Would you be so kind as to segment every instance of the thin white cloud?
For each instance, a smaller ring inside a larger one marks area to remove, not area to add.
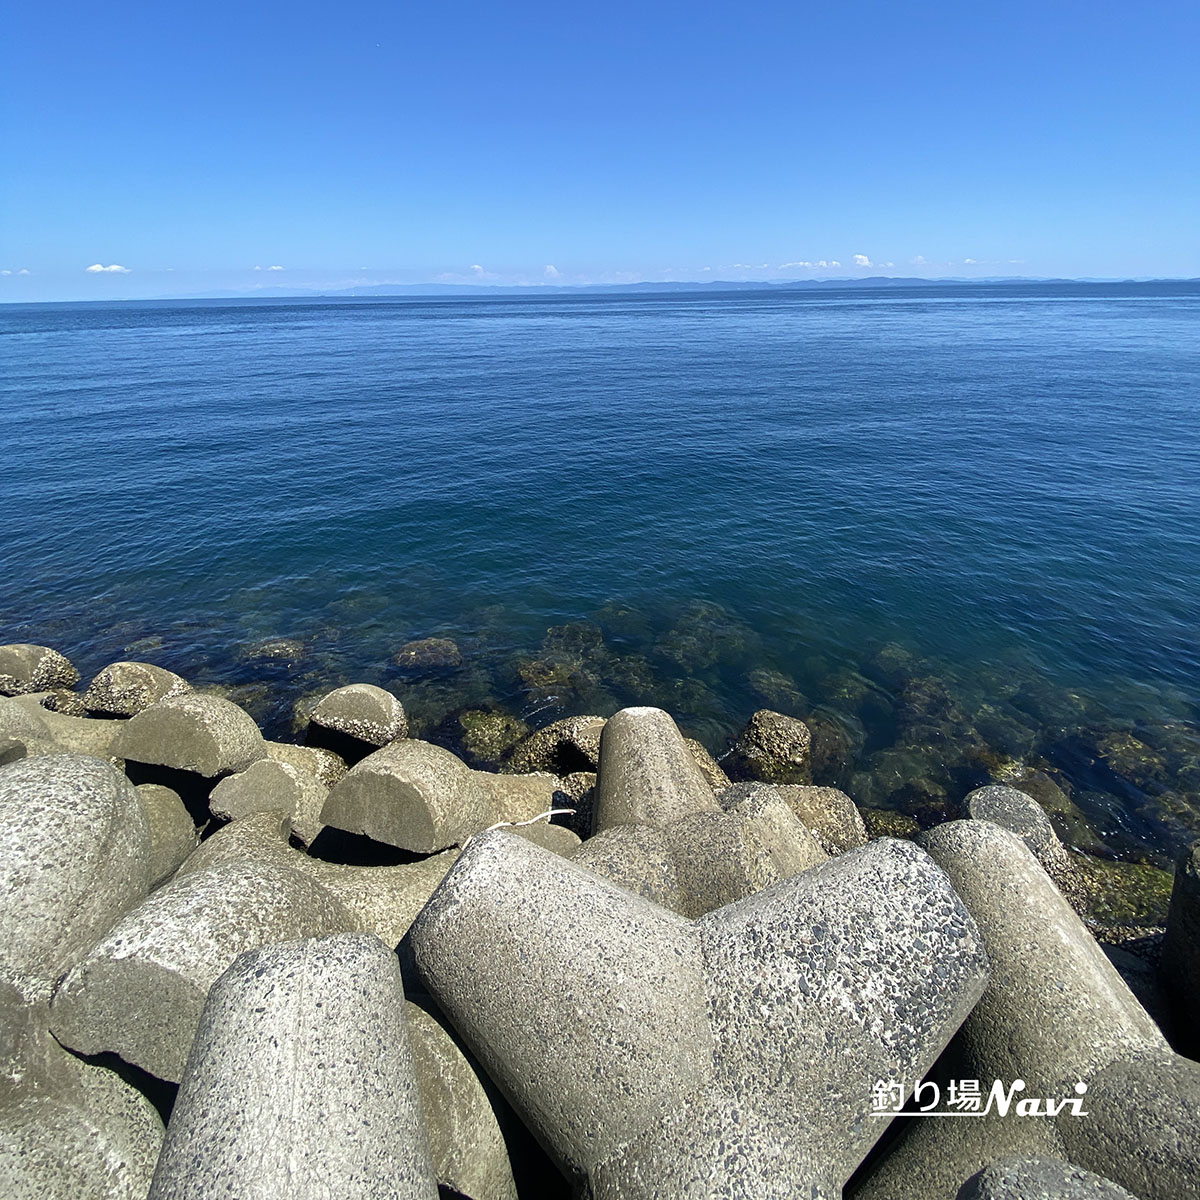
[[[18,275],[24,276],[28,276],[32,274],[32,272],[25,268],[20,268],[17,272]]]
[[[282,271],[286,268],[280,265],[272,265],[265,267],[257,265],[253,268],[255,272],[262,271]]]
[[[872,266],[871,260],[867,255],[861,254],[852,255],[855,266],[862,268],[868,268]]]
[[[963,260],[965,265],[976,265],[976,260],[968,257]]]
[[[927,265],[927,261],[923,255],[918,254],[910,260],[912,265],[919,266]]]
[[[10,276],[14,273],[8,269],[4,269],[0,271],[0,276]]]
[[[130,269],[118,264],[113,264],[106,266],[96,263],[89,266],[85,269],[87,273],[104,273],[125,274],[130,273]]]
[[[802,260],[779,264],[777,270],[782,270],[796,268],[810,269],[815,267],[819,264],[809,261]]]
[[[544,268],[544,274],[550,278],[559,278],[562,273],[557,267],[551,264],[547,264]]]
[[[472,264],[469,269],[475,274],[482,277],[487,274],[483,266],[479,264]]]

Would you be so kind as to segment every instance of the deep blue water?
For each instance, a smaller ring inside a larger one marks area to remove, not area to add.
[[[1171,848],[1198,825],[1200,681],[1200,286],[1150,283],[415,301],[137,303],[1,307],[0,641],[37,640],[63,648],[87,675],[115,657],[138,657],[229,685],[272,730],[284,729],[295,696],[346,679],[394,685],[431,737],[456,707],[499,704],[538,722],[642,699],[660,703],[718,752],[756,706],[825,714],[845,728],[851,758],[830,772],[867,802],[914,808],[1002,761],[1042,766],[1078,801],[1113,847]],[[458,640],[467,664],[449,677],[400,678],[390,656],[406,640],[437,634]],[[246,645],[280,635],[304,642],[295,662],[246,657]],[[897,642],[918,657],[898,674],[884,644]],[[985,748],[964,760],[958,744],[978,733]],[[912,680],[936,680],[934,703]],[[886,766],[897,786],[868,781]]]

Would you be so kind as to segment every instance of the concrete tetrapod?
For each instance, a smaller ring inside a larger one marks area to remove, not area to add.
[[[162,1142],[162,1121],[148,1101],[110,1069],[81,1061],[62,1049],[47,1033],[45,1003],[27,1003],[14,988],[0,980],[0,1195],[7,1200],[144,1200]]]
[[[55,980],[124,914],[146,896],[151,877],[151,840],[148,825],[134,788],[123,775],[108,764],[88,755],[59,754],[23,759],[0,768],[0,896],[0,971],[31,997],[47,998]]]
[[[912,844],[881,839],[692,922],[498,829],[474,838],[414,924],[409,937],[416,969],[439,1005],[567,1176],[586,1183],[594,1197],[833,1196],[887,1125],[870,1117],[872,1085],[881,1077],[913,1078],[931,1064],[983,991],[988,969],[973,923],[940,868]]]
[[[671,716],[659,708],[635,707],[621,710],[605,723],[600,741],[599,768],[593,804],[593,833],[598,833],[613,826],[634,824],[664,827],[696,813],[720,811],[711,788]]]
[[[1076,1099],[1076,1088],[1116,1061],[1168,1052],[1163,1036],[1022,839],[991,821],[965,820],[942,825],[921,836],[920,842],[945,871],[977,923],[992,967],[992,982],[954,1041],[947,1068],[952,1078],[980,1079],[985,1091],[996,1081],[1024,1083],[1016,1098]],[[992,1161],[1009,1157],[1064,1158],[1123,1183],[1111,1170],[1091,1165],[1075,1146],[1067,1153],[1061,1134],[1065,1128],[1086,1138],[1095,1123],[1066,1111],[1055,1120],[993,1111],[976,1119],[925,1117],[911,1121],[908,1131],[855,1194],[861,1200],[953,1200],[964,1181]]]
[[[239,954],[264,944],[355,929],[354,916],[328,890],[297,871],[271,863],[233,861],[189,874],[181,872],[129,913],[62,979],[51,1003],[51,1029],[60,1042],[85,1055],[111,1051],[160,1078],[178,1082],[209,988]]]
[[[208,1200],[212,1197],[371,1200],[434,1200],[437,1194],[405,1018],[405,1002],[398,961],[383,943],[369,935],[343,935],[267,946],[240,956],[211,989],[197,1030],[150,1192],[150,1200]]]
[[[191,692],[163,698],[122,723],[111,752],[127,760],[195,773],[208,779],[243,770],[266,755],[264,739],[253,719],[239,706],[218,696]]]
[[[322,887],[347,909],[352,922],[345,931],[373,933],[391,947],[398,944],[422,907],[457,858],[459,852],[452,850],[410,863],[394,865],[362,866],[327,862],[304,854],[289,843],[290,822],[283,813],[253,813],[220,829],[191,855],[179,872],[180,877],[237,861],[252,867],[256,864],[298,872]]]
[[[491,800],[470,768],[449,751],[419,740],[399,739],[362,759],[331,790],[320,817],[325,824],[353,833],[364,834],[378,841],[417,853],[432,853],[460,843],[493,822]]]

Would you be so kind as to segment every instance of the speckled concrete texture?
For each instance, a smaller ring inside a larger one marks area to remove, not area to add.
[[[913,1077],[931,1064],[983,990],[988,968],[971,918],[929,856],[909,843],[882,841],[832,860],[691,923],[590,873],[496,831],[474,839],[414,925],[410,939],[417,971],[455,1026],[568,1176],[587,1177],[594,1197],[833,1195],[886,1126],[869,1116],[872,1084],[880,1077]]]
[[[356,739],[371,746],[381,747],[394,740],[406,736],[408,727],[406,715],[402,704],[393,694],[378,686],[360,683],[347,685],[330,692],[318,703],[310,718],[311,725]]]
[[[1166,1047],[1161,1033],[1023,841],[1015,834],[987,821],[955,821],[921,835],[920,842],[947,873],[978,925],[993,968],[993,982],[959,1036],[972,1078],[1025,1079],[1032,1095],[1055,1096],[1119,1058]]]
[[[286,1197],[290,1199],[435,1200],[437,1193],[405,1018],[406,1009],[398,961],[378,939],[365,935],[344,935],[268,946],[240,956],[214,986],[205,1005],[150,1191],[150,1200],[210,1200],[214,1197]]]
[[[12,702],[45,726],[49,737],[58,751],[90,755],[104,759],[119,757],[113,747],[117,738],[126,723],[118,719],[88,719],[51,711],[43,707],[41,702],[48,693],[32,693],[15,697]]]
[[[920,841],[945,870],[976,921],[993,969],[990,985],[954,1040],[948,1070],[952,1078],[1025,1082],[1024,1096],[1074,1099],[1076,1082],[1089,1083],[1107,1064],[1130,1055],[1166,1049],[1160,1032],[1021,838],[991,821],[953,821],[922,835]],[[1009,1116],[968,1119],[928,1117],[916,1121],[855,1194],[856,1200],[953,1200],[962,1181],[1001,1157],[1065,1157],[1089,1166],[1064,1148],[1063,1138],[1084,1119],[1065,1114],[1055,1122]]]
[[[216,817],[232,821],[255,812],[280,811],[291,819],[292,832],[303,845],[309,845],[324,827],[321,820],[321,813],[329,791],[315,776],[294,766],[267,757],[254,763],[244,771],[228,776],[216,785],[209,797],[209,810]]]
[[[132,784],[110,765],[89,756],[61,754],[24,759],[0,768],[0,936],[0,970],[31,996],[47,996],[55,980],[125,913],[145,897],[151,881],[151,834]]]
[[[332,788],[322,813],[322,820],[329,825],[416,853],[431,853],[459,844],[492,822],[490,801],[471,769],[449,751],[425,742],[403,739],[391,743],[363,759]]]
[[[509,769],[521,773],[547,771],[556,774],[568,774],[581,771],[595,771],[599,760],[600,739],[605,722],[603,717],[586,715],[563,718],[531,734],[514,748],[510,758]]]
[[[141,1200],[146,1195],[163,1136],[162,1120],[144,1097],[107,1068],[80,1061],[62,1049],[46,1031],[47,1015],[44,1003],[28,1004],[15,989],[0,981],[0,1196],[13,1200]]]
[[[989,821],[1006,829],[1020,837],[1044,868],[1051,874],[1068,869],[1067,855],[1046,813],[1034,799],[1018,789],[1003,785],[990,785],[974,790],[965,798],[965,807],[971,819]]]
[[[8,697],[0,697],[0,737],[12,738],[24,743],[30,741],[49,741],[52,736],[49,726],[39,706],[31,711],[28,707]]]
[[[828,854],[832,856],[866,844],[868,835],[864,821],[857,807],[848,795],[837,788],[789,784],[772,785],[792,811],[811,830]],[[727,807],[728,800],[723,796],[720,803]]]
[[[151,844],[149,877],[151,887],[156,887],[170,877],[196,848],[199,840],[199,832],[177,793],[167,787],[155,784],[141,784],[135,790],[147,823]]]
[[[665,833],[661,830],[643,825],[620,825],[611,827],[587,839],[571,857],[573,861],[611,882],[673,911],[681,913],[686,905],[676,873],[674,855]]]
[[[674,861],[676,878],[682,902],[678,912],[693,919],[754,893],[828,859],[816,840],[779,798],[758,796],[745,800],[735,811],[697,814],[686,818],[663,830]]]
[[[1200,1063],[1175,1054],[1150,1052],[1138,1058],[1114,1063],[1090,1078],[1086,1099],[1087,1119],[1058,1118],[1057,1124],[1071,1161],[1115,1181],[1143,1200],[1174,1200],[1195,1196],[1200,1188]]]
[[[682,1104],[706,1079],[712,1059],[699,936],[693,924],[501,829],[475,837],[412,927],[410,943],[421,979],[490,1075],[502,1087],[539,1140],[552,1151],[568,1174],[588,1171],[647,1126]]]
[[[517,1193],[505,1141],[483,1083],[450,1034],[426,1011],[411,1003],[406,1006],[407,1023],[435,1174],[438,1184],[472,1200],[515,1200]]]
[[[243,770],[266,754],[264,739],[250,715],[230,701],[210,694],[188,693],[161,700],[129,719],[113,743],[113,752],[128,760],[192,772],[208,778]]]
[[[1060,1159],[1034,1158],[1007,1158],[991,1164],[965,1182],[955,1200],[1138,1200],[1132,1194],[1113,1182]]]
[[[349,930],[374,933],[390,946],[398,944],[427,900],[458,857],[456,849],[409,863],[395,865],[365,866],[331,863],[307,856],[289,843],[290,821],[280,813],[260,813],[247,816],[217,831],[196,850],[182,867],[181,876],[205,870],[227,863],[241,862],[252,869],[257,863],[299,872],[329,892],[350,914]]]
[[[51,1003],[51,1030],[63,1044],[86,1055],[110,1051],[164,1080],[178,1081],[209,988],[238,955],[263,944],[354,929],[354,917],[330,892],[299,872],[275,864],[236,862],[177,876],[125,916],[63,979]]]
[[[334,752],[323,748],[268,741],[264,742],[267,758],[304,770],[330,789],[345,774],[347,769],[345,762]]]
[[[593,833],[618,825],[635,824],[664,827],[696,812],[719,811],[712,790],[670,715],[657,708],[639,707],[621,710],[606,722],[601,738],[598,775],[593,804]]]
[[[192,690],[191,685],[177,674],[151,664],[133,661],[122,661],[105,666],[93,679],[83,697],[83,704],[90,712],[126,716],[131,716],[168,697],[187,693]]]
[[[71,688],[80,680],[79,672],[67,658],[52,648],[31,644],[0,644],[0,694],[11,695],[34,693],[56,688]]]
[[[498,822],[517,822],[529,820],[556,807],[569,807],[565,797],[560,794],[560,779],[548,773],[502,774],[474,771],[473,778],[486,797],[489,826]]]

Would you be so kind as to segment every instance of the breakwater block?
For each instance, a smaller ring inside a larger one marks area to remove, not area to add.
[[[299,872],[276,864],[235,861],[177,876],[131,911],[71,969],[58,987],[51,1005],[51,1030],[63,1044],[85,1055],[111,1051],[163,1080],[179,1081],[209,988],[240,954],[268,943],[355,929],[354,917],[329,891]]]
[[[659,708],[636,707],[620,710],[605,723],[600,740],[598,775],[593,802],[593,833],[616,826],[634,824],[663,828],[695,813],[720,811],[711,788],[673,719]]]
[[[240,956],[212,988],[199,1023],[150,1192],[151,1200],[206,1200],[214,1196],[286,1196],[294,1200],[338,1197],[368,1200],[434,1200],[438,1194],[411,1052],[399,965],[389,948],[370,935],[343,935],[267,946]]]
[[[863,1200],[953,1200],[964,1181],[994,1160],[1006,1157],[1062,1157],[1144,1195],[1144,1188],[1129,1181],[1139,1175],[1144,1143],[1131,1116],[1135,1098],[1110,1097],[1105,1103],[1113,1123],[1100,1148],[1102,1123],[1093,1091],[1101,1075],[1116,1064],[1145,1059],[1174,1059],[1161,1033],[1020,835],[989,821],[967,820],[946,823],[920,836],[920,843],[945,871],[974,918],[992,966],[992,982],[952,1043],[948,1066],[952,1078],[1023,1083],[1017,1098],[1086,1098],[1087,1118],[1065,1111],[1053,1119],[992,1115],[973,1119],[928,1116],[911,1122],[906,1134],[855,1195]],[[1172,1102],[1179,1120],[1168,1116],[1165,1127],[1181,1136],[1173,1160],[1168,1153],[1154,1170],[1177,1189],[1158,1195],[1185,1196],[1198,1169],[1196,1141],[1175,1091]]]
[[[883,1076],[911,1078],[931,1064],[982,993],[989,969],[973,922],[941,870],[914,845],[881,839],[692,922],[499,829],[474,838],[412,927],[410,943],[417,972],[463,1038],[567,1175],[587,1183],[594,1197],[713,1195],[834,1195],[887,1126],[870,1115],[872,1085]]]
[[[199,693],[186,693],[161,699],[124,722],[113,743],[113,753],[124,759],[143,764],[190,772],[208,779],[244,770],[266,754],[264,739],[253,718],[237,705],[220,697]]]
[[[0,971],[31,996],[47,997],[56,979],[118,920],[146,896],[152,875],[151,834],[136,792],[125,776],[101,760],[84,755],[54,754],[19,760],[0,769],[0,896]]]

